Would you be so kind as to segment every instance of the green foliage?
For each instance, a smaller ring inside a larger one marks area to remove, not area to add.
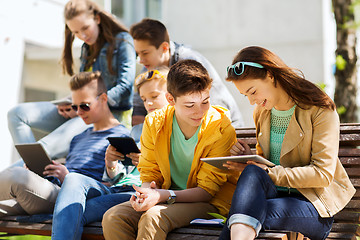
[[[11,236],[2,236],[2,234],[7,234],[5,233],[1,233],[0,231],[0,240],[49,240],[52,238],[49,236],[44,236],[28,235]]]
[[[350,23],[345,23],[343,27],[356,29],[360,27],[360,0],[352,0],[352,2],[349,8],[349,14],[355,15],[354,16],[354,22]]]
[[[320,89],[322,89],[324,92],[326,88],[327,87],[325,83],[319,83],[318,85]]]
[[[336,69],[342,71],[346,68],[346,64],[347,64],[346,60],[341,56],[343,55],[338,55],[336,56],[336,60],[335,65],[336,63]]]
[[[215,218],[220,219],[224,220],[223,221],[222,223],[225,223],[227,219],[227,218],[217,213],[209,213],[208,211],[208,214]]]
[[[347,110],[346,107],[342,106],[341,106],[337,108],[337,112],[339,116],[345,114]]]

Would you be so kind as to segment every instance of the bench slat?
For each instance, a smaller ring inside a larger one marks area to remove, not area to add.
[[[27,224],[17,222],[9,221],[0,221],[0,232],[5,232],[15,234],[25,235],[26,234],[39,235],[50,236],[51,234],[51,224],[47,223],[25,223]]]
[[[347,173],[350,178],[360,178],[360,166],[358,167],[359,166],[355,167],[350,167],[346,166],[345,168]]]
[[[344,209],[338,213],[334,216],[334,220],[338,222],[344,221],[349,222],[355,223],[359,223],[360,219],[360,212],[356,212],[348,210],[349,209]]]
[[[339,155],[340,160],[344,166],[352,182],[357,190],[354,197],[342,211],[335,215],[332,229],[328,239],[336,240],[345,239],[356,239],[356,235],[360,236],[360,157],[360,142],[360,123],[353,123],[345,124],[341,123],[340,128]],[[19,223],[15,221],[15,217],[7,217],[6,220],[0,220],[0,232],[7,232],[10,234],[18,234],[51,235],[51,221],[43,223]],[[217,240],[221,230],[220,228],[202,228],[191,226],[176,229],[168,234],[167,240]],[[275,240],[280,239],[285,240],[289,239],[294,240],[309,240],[301,234],[292,232],[282,231],[267,231],[260,233],[257,239],[270,239]],[[100,221],[88,225],[84,227],[84,233],[81,239],[94,240],[104,240]],[[255,128],[242,128],[236,130],[237,137],[242,139],[250,145],[253,153],[255,153],[256,135]]]
[[[344,233],[330,232],[329,236],[326,238],[330,240],[331,239],[343,239],[352,240],[356,240],[356,235],[352,233]]]
[[[355,187],[360,187],[360,179],[358,179],[350,178],[350,179],[352,183]]]
[[[349,232],[359,234],[360,232],[360,228],[359,224],[345,223],[334,223],[332,226],[331,232]]]
[[[352,199],[346,206],[347,209],[355,209],[356,212],[356,210],[359,211],[360,209],[360,200],[358,199]]]
[[[354,157],[340,156],[339,158],[341,162],[344,166],[352,166],[350,167],[360,166],[360,157]]]

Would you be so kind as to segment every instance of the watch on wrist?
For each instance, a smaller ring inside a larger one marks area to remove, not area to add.
[[[171,194],[170,195],[166,202],[168,203],[166,204],[171,204],[175,203],[176,197],[176,195],[173,190],[169,190],[167,191]]]

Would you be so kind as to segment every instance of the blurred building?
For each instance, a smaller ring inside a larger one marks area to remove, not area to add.
[[[230,64],[234,55],[245,46],[256,45],[262,46],[275,52],[289,65],[303,70],[306,77],[313,82],[326,84],[328,93],[332,94],[334,83],[331,70],[334,57],[335,43],[335,32],[330,0],[279,0],[275,1],[261,0],[245,1],[241,0],[99,0],[97,2],[107,10],[112,12],[128,26],[139,21],[144,17],[149,17],[161,20],[168,28],[171,40],[187,44],[200,52],[210,60],[217,70],[221,77],[225,76],[226,66]],[[67,84],[69,77],[62,74],[60,62],[63,40],[64,23],[63,16],[63,10],[66,0],[13,0],[1,2],[0,15],[0,61],[3,91],[0,97],[3,106],[0,117],[0,122],[2,162],[0,170],[8,166],[12,160],[19,158],[13,147],[12,140],[8,131],[6,114],[8,110],[19,102],[51,100],[65,96],[70,93]],[[244,117],[246,126],[253,126],[252,117],[253,106],[250,106],[246,98],[240,95],[230,83],[226,84],[236,99]],[[74,54],[78,59],[81,41],[75,41]]]

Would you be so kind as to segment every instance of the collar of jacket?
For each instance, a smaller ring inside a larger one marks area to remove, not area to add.
[[[280,159],[286,154],[294,149],[301,142],[304,137],[304,133],[299,124],[297,120],[297,116],[299,107],[296,107],[293,115],[292,116],[285,134],[283,141],[280,157]],[[271,110],[264,110],[260,115],[258,123],[260,126],[256,129],[261,129],[257,133],[258,137],[258,141],[263,152],[265,158],[269,158],[270,154],[270,134],[271,114]]]
[[[230,118],[226,117],[229,113],[227,109],[217,106],[211,106],[203,120],[198,135],[198,143],[195,148],[194,157],[189,178],[194,175],[192,174],[200,169],[199,158],[206,156],[211,148],[207,147],[221,138],[223,129],[231,125]],[[164,149],[164,151],[155,151],[155,158],[163,163],[159,166],[167,183],[171,184],[170,174],[165,174],[166,173],[170,172],[170,162],[164,160],[170,152],[170,139],[172,131],[172,125],[175,108],[169,105],[161,110],[154,111],[147,116],[149,122],[156,134],[154,142],[155,142],[154,149]],[[171,186],[162,186],[166,188]]]
[[[229,115],[229,111],[223,107],[217,106],[211,106],[204,118],[201,125],[199,132],[199,136],[207,135],[209,132],[209,136],[207,136],[207,141],[210,144],[215,141],[221,137],[221,129],[232,123],[229,121],[229,118],[224,117]],[[169,105],[156,113],[164,114],[165,119],[161,118],[154,118],[154,121],[150,124],[154,124],[155,129],[157,134],[162,130],[166,131],[166,127],[171,135],[172,130],[172,126],[173,118],[175,112],[175,108]],[[216,129],[220,129],[220,131],[216,131]],[[202,139],[198,139],[199,142]]]

